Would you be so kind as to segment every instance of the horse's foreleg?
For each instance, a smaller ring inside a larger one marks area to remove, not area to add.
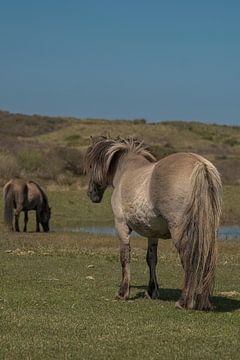
[[[20,231],[19,226],[19,220],[21,209],[17,209],[15,213],[15,231],[18,232]]]
[[[122,268],[122,278],[119,290],[117,296],[118,299],[126,299],[129,297],[130,281],[130,242],[129,238],[131,231],[128,226],[124,223],[122,223],[115,221],[116,230],[117,230],[120,240],[120,261]]]
[[[157,253],[158,239],[153,239],[149,238],[148,241],[148,247],[147,254],[146,258],[149,269],[150,274],[150,278],[148,287],[147,294],[150,298],[155,299],[159,297],[159,289],[156,274],[157,257]]]
[[[40,215],[38,211],[36,211],[36,232],[40,232],[40,224],[39,226],[40,222]]]
[[[28,217],[28,211],[25,211],[24,214],[24,230],[22,231],[26,232],[27,231]]]

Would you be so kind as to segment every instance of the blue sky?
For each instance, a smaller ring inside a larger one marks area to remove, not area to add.
[[[108,0],[65,1],[57,0],[0,0],[0,109],[29,114],[33,114],[120,119],[145,118],[150,121],[173,120],[177,119],[236,124],[240,125],[240,2],[231,0],[172,1]]]

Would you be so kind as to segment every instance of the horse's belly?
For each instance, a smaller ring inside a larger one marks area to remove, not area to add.
[[[167,239],[171,237],[167,222],[161,217],[159,216],[141,216],[141,215],[137,213],[133,216],[132,216],[128,219],[128,223],[129,227],[139,234],[145,237],[154,238],[163,238]]]

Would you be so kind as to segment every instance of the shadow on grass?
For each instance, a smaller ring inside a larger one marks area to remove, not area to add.
[[[231,312],[235,311],[240,310],[240,300],[221,296],[213,296],[211,297],[215,312]],[[166,301],[170,301],[175,302],[179,299],[181,294],[181,289],[161,288],[159,290],[160,293],[159,300]],[[130,288],[136,289],[143,290],[138,292],[130,299],[133,300],[143,298],[147,297],[146,296],[145,294],[147,290],[147,286],[143,285],[137,286],[134,285]]]

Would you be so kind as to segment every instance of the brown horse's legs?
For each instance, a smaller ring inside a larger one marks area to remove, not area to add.
[[[150,239],[149,237],[148,242],[148,247],[147,254],[146,258],[150,273],[150,278],[147,293],[150,298],[155,299],[159,297],[159,289],[157,281],[156,273],[157,257],[157,253],[158,239]]]
[[[24,215],[24,230],[22,231],[27,232],[28,217],[28,212],[29,211],[25,210]]]
[[[19,209],[17,209],[15,213],[15,231],[18,232],[20,231],[19,226],[19,219],[21,210]]]
[[[116,230],[117,230],[120,240],[120,261],[122,269],[122,278],[119,290],[117,296],[118,299],[126,299],[129,297],[130,281],[130,247],[129,236],[131,232],[131,231],[128,226],[124,223],[119,222],[115,221]]]
[[[40,216],[37,210],[36,213],[36,232],[40,232],[40,225],[39,227],[40,220]]]

